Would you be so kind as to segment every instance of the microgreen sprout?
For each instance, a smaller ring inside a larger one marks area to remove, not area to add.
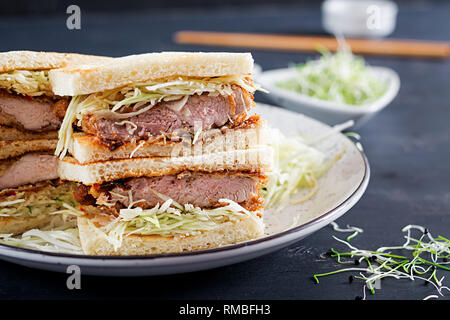
[[[368,67],[365,61],[362,57],[354,56],[348,48],[342,47],[334,54],[324,50],[321,51],[321,57],[316,60],[308,61],[295,67],[296,73],[288,79],[276,83],[276,86],[285,90],[291,91],[317,99],[335,103],[359,107],[364,106],[370,106],[375,101],[384,95],[387,90],[389,84],[386,80],[381,78],[372,68]]]
[[[335,258],[339,264],[354,264],[358,266],[345,268],[312,276],[318,284],[319,278],[344,272],[358,272],[358,275],[352,275],[349,281],[350,284],[356,279],[364,280],[365,284],[363,290],[363,301],[366,297],[366,288],[375,295],[375,283],[385,278],[420,280],[433,285],[439,295],[429,295],[423,300],[436,299],[444,295],[444,291],[450,292],[450,288],[443,285],[444,276],[439,277],[437,272],[443,270],[450,271],[450,240],[442,236],[433,237],[430,231],[422,226],[414,225],[408,225],[403,228],[405,241],[402,245],[381,247],[374,251],[361,249],[350,243],[351,239],[364,231],[360,228],[354,227],[341,228],[334,222],[330,224],[336,232],[352,233],[345,240],[332,236],[335,240],[347,247],[351,251],[341,252],[332,247],[330,257]]]
[[[331,222],[331,224],[334,230],[340,232],[353,232],[351,235],[346,238],[346,241],[349,242],[352,238],[356,237],[359,233],[363,233],[363,229],[356,227],[348,226],[348,224],[346,229],[344,229],[340,228],[336,222]]]

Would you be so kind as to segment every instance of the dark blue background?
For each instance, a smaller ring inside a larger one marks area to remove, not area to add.
[[[399,73],[402,82],[399,94],[393,103],[359,131],[372,168],[372,177],[367,192],[356,206],[338,221],[341,225],[349,224],[363,227],[365,232],[353,241],[359,246],[370,249],[403,242],[401,228],[408,224],[420,224],[426,226],[435,234],[450,236],[450,61],[367,57],[369,64],[393,68]],[[175,9],[169,9],[170,3],[163,1],[150,2],[155,6],[146,5],[137,13],[138,1],[122,1],[126,8],[118,6],[117,2],[104,1],[104,11],[97,1],[81,1],[82,27],[81,31],[68,31],[65,26],[65,2],[46,1],[42,6],[25,4],[21,1],[2,1],[0,7],[0,51],[21,49],[89,53],[116,56],[164,50],[225,50],[218,48],[178,45],[172,41],[173,33],[180,30],[206,30],[312,34],[322,34],[319,3],[310,1],[287,1],[277,5],[272,1],[250,2],[250,6],[231,0],[225,8],[222,1],[208,1],[209,5],[189,7],[184,0],[175,2]],[[332,247],[340,248],[331,237],[333,233],[329,226],[308,238],[284,250],[244,263],[208,271],[174,276],[139,278],[107,278],[83,277],[81,291],[69,291],[66,287],[66,275],[35,270],[0,261],[0,298],[9,299],[79,298],[230,299],[353,299],[362,293],[362,284],[356,281],[349,285],[347,281],[348,274],[325,278],[317,286],[311,279],[312,274],[334,270],[338,265],[330,259],[321,259],[320,254]],[[450,41],[450,3],[446,1],[401,1],[397,30],[391,37]],[[422,282],[388,280],[382,281],[382,289],[368,299],[420,299],[435,292],[431,286],[424,286]],[[255,61],[265,69],[284,67],[291,62],[300,62],[315,56],[311,54],[260,51],[252,51]],[[257,100],[267,102],[263,94],[257,94]]]

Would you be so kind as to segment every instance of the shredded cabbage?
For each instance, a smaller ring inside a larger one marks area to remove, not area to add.
[[[353,126],[354,122],[351,120],[344,123],[335,125],[329,130],[323,134],[314,137],[288,136],[283,135],[278,129],[271,128],[271,140],[270,144],[274,151],[273,171],[268,176],[268,183],[262,188],[261,193],[265,197],[264,208],[279,207],[288,204],[298,204],[306,201],[312,198],[318,190],[318,179],[327,172],[329,168],[345,154],[348,144],[344,146],[342,151],[329,160],[325,154],[313,146],[329,137]],[[311,190],[305,195],[301,193],[306,188]]]
[[[134,157],[134,155],[145,143],[145,141],[141,141],[135,149],[131,152],[129,157],[130,159]]]
[[[42,190],[32,192],[20,191],[13,195],[5,197],[0,200],[0,217],[35,217],[41,214],[65,214],[74,215],[82,213],[73,207],[77,206],[73,198],[73,191],[77,185],[70,183],[65,183],[58,186],[49,188],[48,186]]]
[[[18,70],[4,73],[0,73],[0,87],[13,92],[28,96],[38,96],[46,94],[49,95],[53,95],[50,85],[48,75],[48,71],[38,71]]]
[[[317,178],[326,171],[327,167],[324,154],[316,149],[308,145],[306,141],[300,137],[286,137],[277,129],[272,129],[272,141],[271,145],[274,150],[274,164],[272,172],[269,175],[269,179],[267,185],[262,189],[262,193],[265,199],[265,207],[268,208],[288,203],[297,203],[305,201],[314,195],[317,190]],[[295,195],[303,188],[310,188],[311,192],[306,196],[299,199],[291,199]]]
[[[59,230],[47,230],[49,231],[34,229],[30,230],[19,236],[14,236],[11,234],[0,234],[0,243],[25,248],[34,249],[42,251],[61,253],[79,254],[83,254],[78,234],[78,228],[66,227]]]
[[[137,130],[138,126],[134,123],[130,121],[124,120],[123,121],[117,122],[114,123],[117,125],[122,125],[126,126],[128,124],[131,128],[128,129],[128,131],[131,135],[132,134]]]
[[[371,69],[367,67],[363,58],[354,56],[348,48],[343,48],[333,54],[327,51],[322,51],[322,55],[320,59],[301,64],[296,67],[297,72],[295,77],[275,83],[279,87],[287,90],[294,91],[318,99],[355,106],[369,105],[382,96],[388,90],[388,83],[377,77]]]
[[[190,95],[207,93],[211,95],[222,95],[227,96],[232,94],[232,85],[238,85],[247,91],[252,93],[256,90],[262,90],[259,86],[255,84],[248,78],[244,76],[223,76],[225,77],[207,78],[188,78],[178,77],[171,79],[166,79],[134,84],[103,92],[73,97],[66,112],[64,119],[59,132],[59,139],[55,154],[63,158],[66,154],[71,142],[73,131],[72,125],[74,124],[81,126],[83,116],[87,114],[97,114],[105,117],[119,120],[123,120],[140,114],[149,110],[158,103],[162,101],[177,101],[172,107],[176,110],[181,110]]]
[[[232,200],[226,199],[218,200],[225,206],[212,209],[202,209],[189,204],[182,205],[177,203],[172,199],[168,199],[161,205],[157,204],[156,206],[150,209],[143,209],[139,207],[119,210],[121,215],[105,226],[98,227],[91,221],[89,221],[90,225],[110,243],[113,245],[115,250],[119,249],[124,237],[132,234],[147,235],[176,236],[181,237],[198,234],[204,231],[213,230],[225,222],[232,221],[236,221],[244,217],[249,217],[262,224],[262,220]]]
[[[0,217],[36,217],[42,214],[53,215],[52,219],[46,227],[41,229],[33,229],[26,232],[21,235],[5,234],[0,234],[0,243],[20,247],[52,252],[83,254],[78,237],[78,231],[75,216],[85,214],[75,208],[76,204],[73,198],[73,192],[76,187],[76,183],[65,183],[55,186],[47,186],[39,190],[33,192],[27,191],[19,191],[13,195],[3,196],[0,202]]]

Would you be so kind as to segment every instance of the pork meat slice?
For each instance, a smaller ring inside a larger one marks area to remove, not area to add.
[[[216,207],[221,205],[219,199],[228,199],[243,205],[251,210],[254,205],[259,205],[259,194],[258,190],[260,181],[259,177],[254,175],[241,173],[233,174],[213,174],[193,172],[185,172],[177,175],[170,175],[158,177],[146,177],[134,178],[118,183],[109,191],[101,194],[98,199],[98,203],[105,202],[117,204],[118,203],[126,207],[130,205],[129,193],[131,190],[132,200],[138,206],[145,208],[152,207],[159,203],[161,204],[165,201],[153,191],[168,197],[181,204],[190,204],[204,208]]]
[[[204,131],[213,128],[218,128],[230,122],[240,123],[245,119],[248,109],[253,105],[252,96],[244,90],[237,86],[233,86],[233,94],[229,96],[211,96],[207,94],[197,95],[193,95],[188,98],[186,103],[180,111],[176,110],[173,106],[176,102],[172,101],[166,102],[160,102],[151,109],[139,115],[131,117],[126,120],[135,124],[125,123],[120,124],[122,120],[110,119],[101,116],[91,115],[87,115],[83,118],[82,125],[82,131],[95,135],[103,141],[127,141],[143,139],[158,136],[169,133],[169,134],[186,130],[193,133],[200,128]]]
[[[57,158],[53,155],[34,153],[30,153],[12,162],[8,159],[9,164],[7,168],[3,168],[2,173],[0,176],[0,189],[13,188],[22,185],[35,183],[41,181],[50,180],[58,178],[57,168],[58,164]]]
[[[61,116],[61,113],[64,113],[68,103],[64,98],[57,101],[47,97],[27,97],[8,93],[4,91],[0,91],[0,115],[2,119],[2,124],[18,127],[18,128],[33,131],[38,131],[55,130],[59,128],[61,124],[61,118],[56,115]]]

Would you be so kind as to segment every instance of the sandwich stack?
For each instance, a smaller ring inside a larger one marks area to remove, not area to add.
[[[63,183],[58,179],[57,166],[57,157],[53,156],[57,143],[58,131],[69,103],[68,99],[54,95],[51,89],[48,74],[49,70],[79,64],[102,60],[107,58],[73,54],[51,53],[24,51],[0,52],[0,234],[21,233],[29,229],[51,227],[57,226],[65,222],[64,215],[56,215],[68,209],[64,205],[73,205],[72,193],[76,185],[72,183]]]
[[[254,106],[253,93],[257,89],[251,78],[253,59],[249,53],[199,53],[163,52],[130,56],[81,66],[69,67],[50,71],[49,76],[52,88],[56,95],[67,97],[70,101],[61,126],[56,154],[59,158],[59,176],[65,180],[79,183],[74,195],[84,215],[77,217],[80,239],[84,253],[102,255],[131,255],[179,252],[211,248],[256,238],[263,234],[263,202],[259,191],[272,164],[272,150],[267,144],[268,137],[266,123],[256,115],[249,116],[250,109]]]

